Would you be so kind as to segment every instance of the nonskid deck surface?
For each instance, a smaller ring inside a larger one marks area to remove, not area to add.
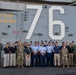
[[[27,67],[23,68],[9,68],[3,69],[5,68],[0,68],[0,75],[76,75],[76,67],[65,68],[51,67]]]

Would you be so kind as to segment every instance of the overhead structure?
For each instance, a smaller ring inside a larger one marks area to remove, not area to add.
[[[0,3],[1,6],[1,1],[5,2],[4,1],[10,2],[21,3],[21,2],[26,4],[27,3],[38,3],[42,4],[40,3],[45,4],[50,4],[63,5],[68,5],[73,6],[71,5],[76,6],[76,0],[1,0]]]

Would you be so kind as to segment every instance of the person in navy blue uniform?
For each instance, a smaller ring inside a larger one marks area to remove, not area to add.
[[[44,43],[42,43],[40,49],[39,47],[40,57],[40,67],[44,66],[45,68],[46,64],[46,47],[44,47]]]
[[[34,65],[38,67],[39,65],[38,59],[39,61],[38,56],[38,51],[37,42],[35,40],[34,45],[32,49],[32,56],[31,61],[31,65],[34,66]],[[35,63],[34,64],[34,62],[35,62]]]
[[[56,42],[56,44],[54,48],[54,66],[60,66],[60,47],[58,46],[58,42]]]
[[[53,47],[50,42],[49,40],[48,45],[46,48],[47,50],[47,65],[48,67],[50,62],[50,66],[53,66],[52,61],[53,63],[52,57]]]

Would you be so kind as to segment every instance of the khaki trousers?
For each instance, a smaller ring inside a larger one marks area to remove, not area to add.
[[[25,56],[26,62],[25,61],[26,66],[30,66],[31,64],[31,55],[30,54],[26,54]]]
[[[4,54],[4,60],[3,67],[5,67],[9,66],[9,54]]]
[[[16,54],[15,53],[11,53],[10,56],[10,66],[16,66]]]
[[[54,65],[56,66],[60,66],[60,54],[54,54]]]
[[[69,53],[69,65],[73,65],[73,53]]]

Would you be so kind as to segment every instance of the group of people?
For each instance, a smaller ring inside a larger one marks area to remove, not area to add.
[[[65,67],[67,67],[76,65],[76,45],[75,45],[73,40],[72,42],[68,44],[67,40],[66,42],[62,42],[62,44],[63,45],[59,46],[58,42],[52,42],[51,40],[47,42],[46,40],[44,41],[42,41],[38,42],[40,41],[35,41],[34,44],[31,40],[29,43],[27,42],[22,43],[19,41],[16,42],[11,45],[10,42],[6,43],[6,45],[3,50],[4,50],[4,59],[3,66],[4,68],[9,67],[13,67],[11,66],[15,67],[17,66],[18,68],[26,66],[30,66],[43,67],[51,66],[52,68],[52,66],[57,67],[62,67],[60,66]]]

